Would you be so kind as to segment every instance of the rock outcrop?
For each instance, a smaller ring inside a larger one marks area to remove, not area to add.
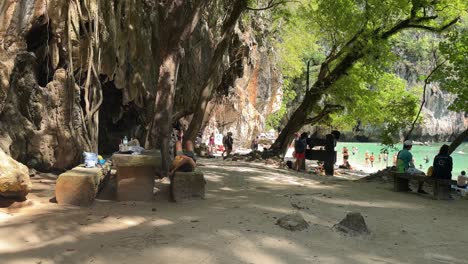
[[[0,196],[8,198],[13,198],[24,199],[32,188],[32,184],[29,177],[29,173],[28,168],[24,165],[16,161],[6,154],[0,149]]]
[[[292,231],[301,231],[306,229],[310,226],[309,225],[304,219],[300,213],[293,213],[295,214],[286,215],[282,217],[277,220],[276,224],[285,229]]]
[[[356,212],[352,213],[348,213],[345,218],[335,225],[334,224],[333,229],[344,234],[353,236],[362,235],[366,235],[370,233],[370,231],[369,231],[366,223],[363,216],[359,213]]]
[[[109,154],[115,151],[124,135],[137,138],[144,144],[154,101],[159,71],[160,31],[158,2],[150,1],[80,1],[34,0],[30,1],[8,0],[0,2],[0,94],[0,148],[17,160],[37,169],[46,170],[71,168],[78,164],[82,151],[102,151]],[[281,76],[277,69],[274,53],[267,39],[264,25],[269,21],[263,18],[264,14],[253,12],[248,16],[257,16],[252,21],[239,24],[219,71],[221,81],[216,94],[226,95],[227,99],[219,104],[221,96],[214,98],[207,124],[220,128],[221,132],[235,131],[237,143],[250,141],[252,135],[263,129],[265,117],[279,107],[281,99]],[[194,110],[196,100],[208,73],[215,44],[219,37],[220,26],[225,15],[225,1],[216,0],[204,9],[204,14],[189,41],[183,46],[184,56],[179,67],[174,108],[175,119],[189,116]]]

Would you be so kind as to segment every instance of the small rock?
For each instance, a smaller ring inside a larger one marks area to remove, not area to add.
[[[37,173],[37,171],[33,168],[29,168],[29,175],[30,177],[34,177]]]
[[[156,208],[152,208],[152,211],[155,212],[158,210]]]
[[[333,226],[333,229],[340,232],[354,236],[359,235],[365,235],[370,233],[367,226],[363,216],[359,213],[355,212],[351,213],[348,213],[344,219],[337,224]]]
[[[301,231],[306,229],[310,226],[309,225],[304,219],[301,214],[297,213],[293,213],[295,214],[286,215],[280,218],[276,221],[276,224],[285,229],[292,231]]]

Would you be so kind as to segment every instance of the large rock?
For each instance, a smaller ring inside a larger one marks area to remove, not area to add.
[[[304,219],[301,214],[297,213],[293,213],[295,214],[286,215],[282,217],[277,220],[276,224],[285,229],[292,231],[301,231],[306,229],[310,226],[309,225]]]
[[[16,161],[6,154],[0,149],[0,195],[5,197],[12,198],[25,198],[31,189],[32,188],[32,184],[30,180],[28,168],[24,165]]]
[[[365,235],[370,233],[367,226],[363,216],[360,213],[354,212],[346,214],[346,217],[337,224],[333,226],[333,230],[340,232],[350,235],[354,236],[359,235]]]

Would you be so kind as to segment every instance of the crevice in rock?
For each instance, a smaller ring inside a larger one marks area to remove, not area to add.
[[[52,36],[52,24],[50,20],[48,22],[46,16],[41,16],[36,19],[31,28],[28,32],[25,37],[27,46],[27,51],[35,54],[37,63],[36,76],[39,85],[44,87],[52,80],[54,71],[53,66],[51,62],[50,55],[50,47]]]
[[[124,136],[136,138],[143,144],[145,130],[144,129],[145,118],[144,111],[133,103],[129,103],[128,105],[123,105],[123,90],[117,88],[112,80],[102,84],[104,100],[100,110],[99,121],[99,149],[100,153],[108,155],[118,151],[118,146]]]

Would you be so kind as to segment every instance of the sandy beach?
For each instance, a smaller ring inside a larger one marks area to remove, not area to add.
[[[466,226],[468,200],[459,198],[452,201],[438,201],[412,193],[395,193],[391,191],[391,185],[378,182],[355,181],[360,175],[339,173],[338,177],[328,177],[290,171],[259,163],[234,162],[213,159],[199,161],[207,181],[207,199],[178,203],[168,203],[165,191],[166,185],[162,183],[156,184],[161,190],[152,202],[122,202],[99,200],[90,208],[57,205],[49,201],[54,195],[55,176],[50,174],[36,175],[33,179],[34,185],[33,192],[28,195],[29,201],[23,208],[0,209],[0,258],[2,264],[100,263],[214,263],[429,263],[466,263],[466,247],[468,243],[468,230]],[[351,237],[335,232],[331,227],[345,217],[348,212],[359,212],[364,216],[371,233],[366,236]],[[280,216],[298,211],[310,225],[309,229],[294,232],[283,229],[274,223]]]

